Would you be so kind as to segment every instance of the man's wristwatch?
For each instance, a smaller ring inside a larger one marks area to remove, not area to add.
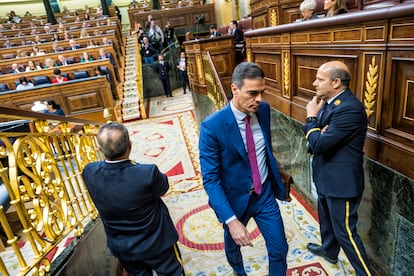
[[[313,116],[311,117],[307,117],[306,119],[306,123],[313,123],[317,121],[317,117]]]

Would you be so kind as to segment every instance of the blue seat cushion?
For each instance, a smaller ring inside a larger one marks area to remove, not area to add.
[[[88,78],[89,76],[88,72],[86,71],[75,71],[74,74],[74,79]]]
[[[49,78],[46,76],[35,76],[33,79],[33,81],[35,86],[38,85],[45,84],[49,84],[50,82]]]

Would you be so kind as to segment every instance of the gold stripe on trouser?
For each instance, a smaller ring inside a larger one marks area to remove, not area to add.
[[[358,257],[368,276],[371,276],[371,274],[363,258],[362,257],[361,253],[354,240],[352,236],[351,230],[349,224],[349,214],[350,202],[348,201],[346,201],[346,228],[349,238],[350,241]]]
[[[176,242],[173,247],[174,249],[175,254],[178,262],[183,266],[183,261],[182,261],[180,253]]]

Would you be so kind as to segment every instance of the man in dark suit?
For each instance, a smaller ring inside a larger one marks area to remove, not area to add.
[[[58,60],[59,60],[57,64],[59,66],[65,66],[69,64],[73,64],[74,63],[73,59],[68,59],[64,56],[62,55],[58,55]]]
[[[211,24],[209,28],[210,36],[212,38],[221,36],[220,32],[217,31],[217,26],[215,24]]]
[[[252,241],[246,226],[250,218],[254,218],[265,240],[268,253],[269,265],[269,275],[286,275],[286,256],[288,249],[282,218],[275,196],[281,200],[285,200],[285,189],[278,172],[278,163],[273,155],[270,127],[270,108],[268,104],[262,101],[262,95],[266,87],[262,69],[254,63],[245,62],[238,65],[233,72],[231,88],[233,95],[233,100],[227,106],[205,119],[201,124],[199,145],[201,170],[203,178],[203,185],[209,197],[209,203],[215,212],[224,229],[224,237],[225,251],[228,261],[236,275],[246,275],[240,250],[240,246],[252,246]]]
[[[167,191],[169,187],[167,176],[159,171],[156,165],[137,164],[129,159],[131,148],[128,131],[125,126],[117,122],[112,122],[102,126],[98,132],[98,144],[105,157],[105,161],[89,163],[84,169],[82,175],[89,192],[102,220],[107,237],[107,244],[113,255],[118,258],[130,275],[153,275],[152,270],[156,271],[158,275],[169,275],[176,276],[184,274],[178,247],[176,243],[179,238],[168,210],[161,198]]]
[[[80,46],[77,44],[76,43],[75,39],[70,39],[69,42],[69,48],[68,46],[67,50],[75,50],[80,49]]]
[[[24,72],[24,69],[17,64],[15,63],[11,65],[11,69],[9,70],[9,74]]]
[[[316,96],[306,105],[307,117],[303,130],[309,143],[309,152],[314,155],[312,164],[313,172],[313,179],[317,187],[318,199],[318,210],[322,245],[310,243],[306,247],[313,253],[323,257],[331,263],[336,263],[341,246],[356,271],[356,275],[371,275],[370,267],[363,243],[357,232],[356,228],[358,217],[358,210],[364,188],[363,155],[363,149],[367,128],[367,118],[363,105],[349,89],[350,73],[346,65],[339,61],[331,61],[322,65],[318,70],[314,84],[316,91]]]
[[[244,39],[244,35],[243,31],[239,28],[238,29],[238,24],[236,20],[231,20],[229,26],[229,34],[234,36],[234,45],[236,53],[236,62],[237,64],[243,61],[244,60],[245,44]]]
[[[166,97],[172,97],[171,87],[170,84],[169,75],[170,67],[168,61],[164,61],[164,57],[163,54],[159,54],[158,57],[158,62],[156,62],[155,66],[155,70],[158,74],[162,82],[163,87],[164,91]]]
[[[105,53],[105,49],[104,48],[100,48],[99,51],[99,58],[97,59],[101,60],[105,59],[109,59],[111,64],[114,65],[115,65],[114,59],[113,58],[111,54],[112,53]]]

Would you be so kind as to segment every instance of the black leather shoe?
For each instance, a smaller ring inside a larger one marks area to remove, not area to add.
[[[337,258],[332,258],[328,256],[327,255],[325,251],[324,251],[320,245],[312,243],[308,243],[307,245],[307,249],[312,253],[314,254],[322,257],[327,261],[333,264],[335,264],[339,261],[338,260]]]

